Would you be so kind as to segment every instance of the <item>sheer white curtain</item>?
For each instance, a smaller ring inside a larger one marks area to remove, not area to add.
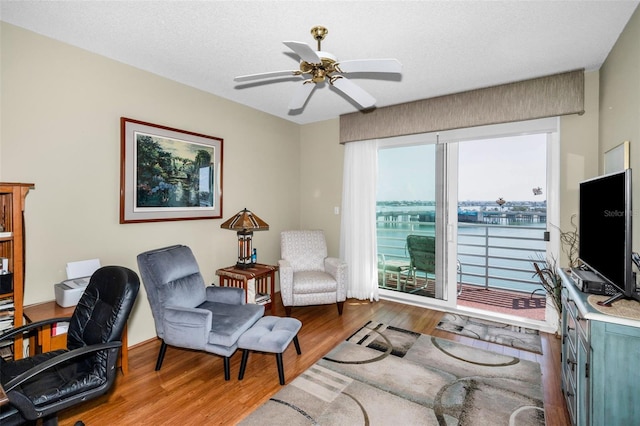
[[[347,291],[347,297],[360,299],[379,300],[377,268],[376,214],[377,140],[371,140],[345,144],[340,244],[340,256],[347,262],[349,270],[349,283]]]

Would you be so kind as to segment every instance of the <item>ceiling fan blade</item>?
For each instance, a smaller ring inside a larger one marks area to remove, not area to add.
[[[272,78],[276,77],[289,76],[294,76],[298,75],[299,71],[286,70],[288,71],[277,71],[264,73],[254,74],[234,77],[234,81],[239,82],[243,82],[261,79]]]
[[[342,77],[343,78],[336,78],[332,83],[332,85],[343,93],[348,96],[356,102],[363,107],[363,109],[369,108],[374,106],[376,101],[372,96],[360,87],[346,78]]]
[[[321,63],[322,61],[315,51],[306,43],[302,42],[292,41],[284,41],[283,43],[296,53],[303,61],[310,63]]]
[[[289,104],[289,110],[297,110],[303,108],[312,91],[315,89],[316,85],[315,83],[305,83],[296,91],[294,95]]]
[[[339,68],[346,73],[353,72],[369,72],[392,73],[401,73],[402,69],[401,63],[395,59],[361,59],[359,60],[350,60],[342,61],[338,63]]]

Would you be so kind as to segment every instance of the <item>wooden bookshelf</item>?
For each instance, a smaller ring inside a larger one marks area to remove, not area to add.
[[[25,265],[25,232],[24,219],[25,199],[28,191],[35,188],[34,184],[28,183],[12,183],[0,182],[0,223],[2,227],[0,241],[0,257],[7,259],[8,270],[12,275],[12,287],[0,295],[0,301],[7,301],[11,299],[13,304],[13,327],[23,326],[23,308]],[[18,359],[23,358],[23,337],[16,337],[13,343],[13,358]]]

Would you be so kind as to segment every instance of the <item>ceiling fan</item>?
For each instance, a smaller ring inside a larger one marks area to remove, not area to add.
[[[321,26],[316,26],[311,29],[311,34],[317,42],[317,51],[313,50],[307,43],[294,41],[282,42],[301,58],[299,70],[278,71],[240,76],[233,78],[237,82],[244,82],[263,79],[287,76],[301,76],[305,79],[302,85],[295,93],[289,104],[289,110],[297,110],[303,108],[307,100],[318,83],[327,81],[332,86],[352,99],[364,109],[374,107],[376,100],[372,96],[360,87],[345,77],[345,74],[354,73],[400,73],[402,67],[399,61],[395,59],[367,59],[338,61],[336,57],[330,53],[321,50],[321,43],[329,31]]]

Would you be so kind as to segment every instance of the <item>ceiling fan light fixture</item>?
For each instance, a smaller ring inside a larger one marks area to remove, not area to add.
[[[328,77],[330,78],[332,73],[340,72],[335,59],[322,56],[321,59],[321,63],[310,63],[305,61],[301,61],[300,66],[300,72],[303,74],[311,74],[311,80],[315,83],[319,83],[324,81]],[[326,52],[318,52],[323,54]],[[332,55],[324,55],[327,56],[334,56]]]

